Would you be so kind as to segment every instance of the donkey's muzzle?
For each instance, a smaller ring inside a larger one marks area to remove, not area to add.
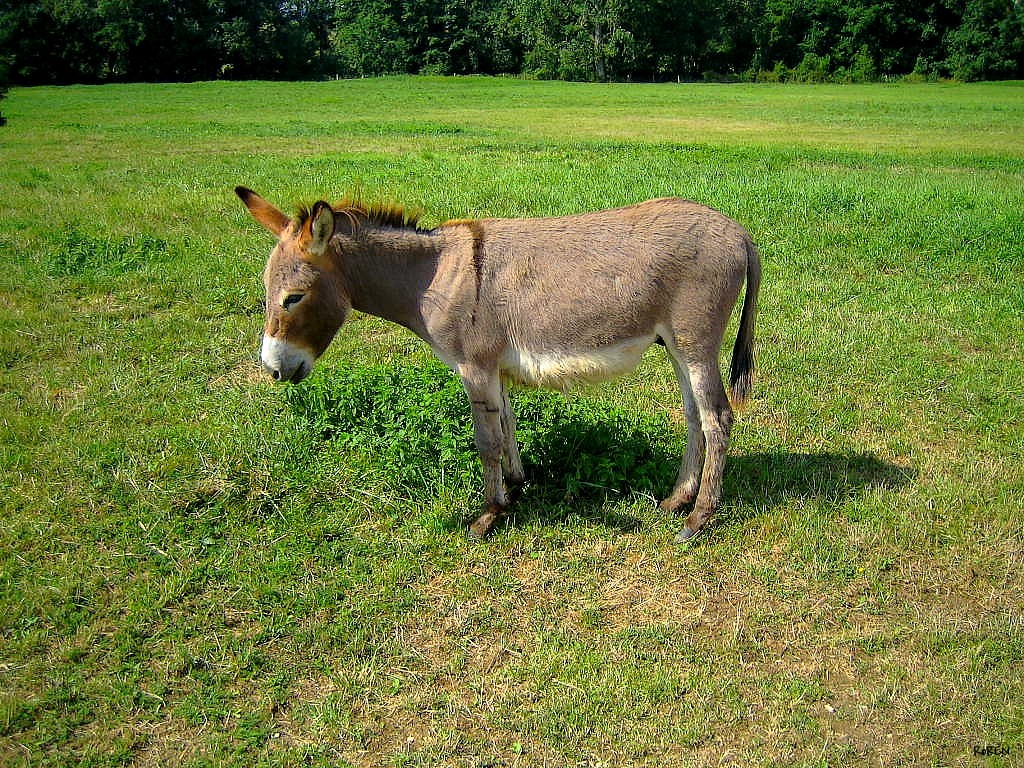
[[[304,379],[312,370],[314,362],[314,357],[308,350],[272,336],[264,335],[261,350],[261,359],[265,372],[277,382],[288,382],[297,383]]]

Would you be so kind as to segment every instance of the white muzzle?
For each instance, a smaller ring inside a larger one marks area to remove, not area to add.
[[[306,349],[268,335],[264,335],[261,348],[261,360],[266,371],[276,381],[289,381],[297,383],[306,377],[312,370],[315,360],[314,356]]]

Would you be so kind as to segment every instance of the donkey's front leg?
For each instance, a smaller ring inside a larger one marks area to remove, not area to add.
[[[502,396],[500,377],[497,370],[491,371],[474,366],[460,366],[459,372],[471,404],[473,417],[475,442],[483,467],[485,507],[483,512],[469,528],[470,537],[484,538],[503,517],[507,502],[502,473],[502,458],[504,443],[501,424]]]

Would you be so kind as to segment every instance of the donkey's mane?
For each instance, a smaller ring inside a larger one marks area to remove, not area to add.
[[[419,220],[422,212],[418,210],[411,210],[400,204],[376,202],[365,202],[356,197],[347,196],[340,201],[331,205],[335,213],[348,216],[356,226],[365,222],[378,226],[407,229],[419,229]],[[297,227],[301,227],[310,217],[312,208],[303,204],[298,210],[295,220]]]

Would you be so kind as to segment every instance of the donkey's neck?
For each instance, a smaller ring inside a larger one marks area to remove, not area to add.
[[[361,230],[357,237],[343,241],[340,257],[346,285],[354,309],[401,324],[421,336],[426,332],[423,314],[424,296],[436,272],[441,245],[439,238],[431,233],[409,229],[367,228]]]

